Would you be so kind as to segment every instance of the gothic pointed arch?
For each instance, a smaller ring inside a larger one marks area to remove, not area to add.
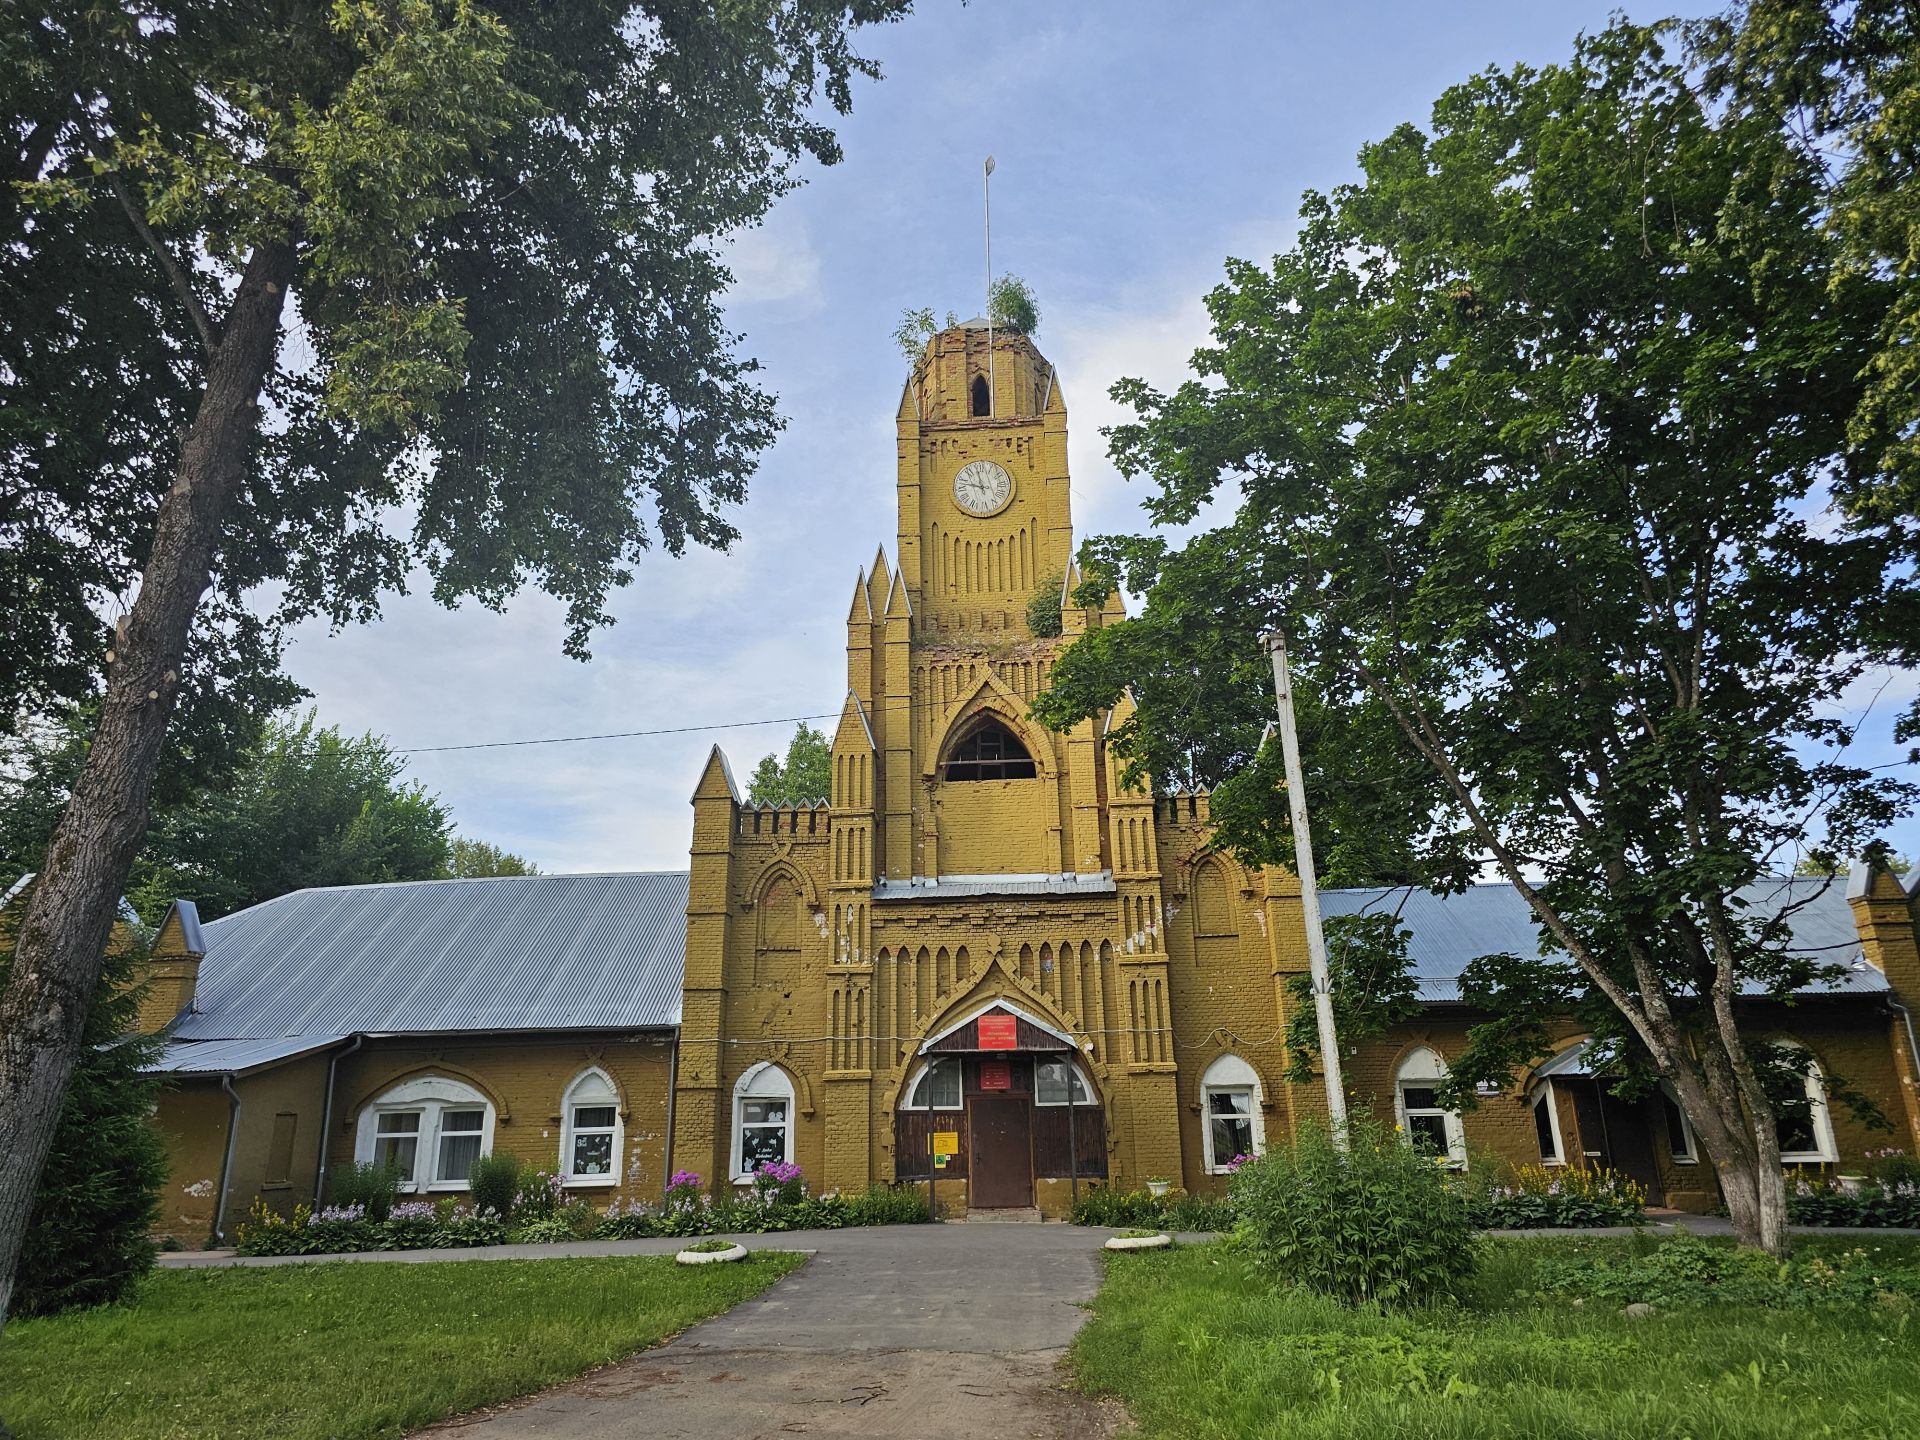
[[[1051,778],[1054,767],[1048,734],[1027,718],[1024,702],[991,671],[949,705],[939,726],[941,738],[939,744],[929,750],[924,775],[928,780],[941,777],[956,747],[984,715],[1000,725],[1015,739],[1033,765],[1037,778]]]

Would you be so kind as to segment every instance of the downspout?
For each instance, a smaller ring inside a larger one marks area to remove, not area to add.
[[[678,1049],[680,1033],[677,1026],[672,1032],[669,1062],[669,1084],[667,1096],[665,1150],[663,1157],[662,1186],[662,1199],[664,1204],[670,1179],[673,1172],[673,1148]]]
[[[338,1064],[340,1060],[357,1052],[364,1045],[365,1034],[354,1034],[349,1048],[336,1051],[330,1059],[324,1095],[316,1169],[314,1204],[316,1211],[324,1202],[328,1172],[328,1157]]]
[[[223,1159],[218,1200],[213,1228],[214,1239],[221,1241],[225,1239],[224,1225],[231,1174],[236,1145],[242,1102],[232,1083],[234,1075],[230,1072],[221,1076],[221,1086],[228,1096],[230,1104],[228,1123],[228,1132]]]

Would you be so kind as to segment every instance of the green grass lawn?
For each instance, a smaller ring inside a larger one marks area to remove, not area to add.
[[[759,1253],[738,1264],[680,1267],[669,1258],[614,1258],[448,1263],[336,1263],[280,1267],[158,1271],[126,1303],[52,1318],[12,1322],[0,1337],[0,1416],[21,1440],[63,1437],[226,1437],[342,1440],[399,1435],[410,1428],[542,1388],[645,1347],[758,1293],[805,1260],[798,1254]]]
[[[1628,1320],[1616,1304],[1539,1295],[1533,1269],[1571,1246],[1625,1249],[1634,1242],[1559,1239],[1495,1242],[1466,1303],[1393,1314],[1347,1309],[1327,1299],[1267,1283],[1238,1253],[1210,1246],[1111,1255],[1091,1321],[1074,1343],[1071,1362],[1082,1389],[1124,1399],[1145,1437],[1403,1440],[1407,1437],[1579,1437],[1583,1440],[1842,1436],[1854,1440],[1920,1437],[1920,1316],[1892,1305],[1787,1310],[1677,1309]],[[1799,1256],[1879,1244],[1889,1259],[1920,1265],[1920,1241],[1822,1238],[1798,1243]]]

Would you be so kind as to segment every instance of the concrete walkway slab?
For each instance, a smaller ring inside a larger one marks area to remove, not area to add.
[[[943,1224],[747,1237],[761,1248],[812,1249],[810,1263],[761,1295],[661,1346],[521,1402],[431,1427],[420,1435],[477,1435],[493,1440],[621,1440],[663,1437],[900,1437],[921,1440],[1023,1440],[1027,1437],[1105,1437],[1126,1417],[1118,1406],[1073,1392],[1058,1367],[1101,1278],[1099,1247],[1110,1232],[1062,1225],[991,1227]]]

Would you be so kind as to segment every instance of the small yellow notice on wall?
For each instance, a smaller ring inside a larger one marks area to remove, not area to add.
[[[932,1153],[937,1157],[955,1156],[958,1152],[958,1131],[939,1131],[932,1134]]]

